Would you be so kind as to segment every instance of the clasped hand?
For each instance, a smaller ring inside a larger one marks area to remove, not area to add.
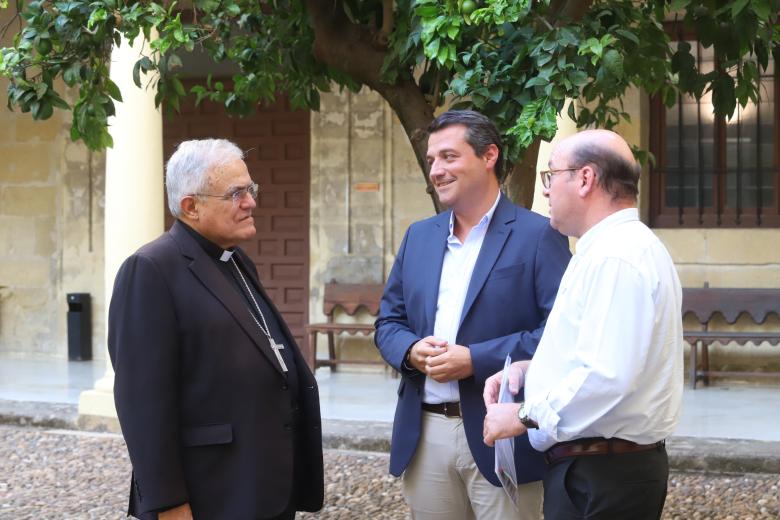
[[[438,382],[448,382],[463,379],[473,374],[473,368],[469,348],[461,345],[449,344],[444,340],[432,336],[428,336],[414,344],[409,355],[409,363],[415,368]]]

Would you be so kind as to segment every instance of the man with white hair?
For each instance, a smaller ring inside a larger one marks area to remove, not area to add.
[[[236,245],[253,237],[256,231],[252,212],[259,189],[250,176],[240,148],[226,140],[208,139],[182,142],[167,163],[166,181],[169,209],[176,220],[170,230],[129,257],[118,270],[109,312],[108,348],[115,373],[114,393],[118,416],[133,468],[128,514],[144,519],[292,519],[297,510],[316,511],[323,504],[323,471],[318,387],[283,319],[261,285],[253,261]]]
[[[663,441],[673,432],[679,417],[683,385],[683,354],[680,283],[673,262],[660,240],[639,219],[636,202],[640,169],[627,143],[613,131],[589,130],[563,140],[554,150],[547,170],[540,173],[550,207],[551,225],[563,234],[579,238],[574,255],[565,272],[546,327],[533,359],[513,363],[509,389],[525,388],[525,401],[517,404],[497,404],[501,372],[487,379],[483,396],[487,407],[483,434],[485,443],[527,433],[533,447],[544,453],[549,468],[544,478],[544,519],[660,519],[667,491],[668,461]]]

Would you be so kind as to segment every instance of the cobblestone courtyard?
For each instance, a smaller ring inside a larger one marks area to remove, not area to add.
[[[117,519],[124,518],[130,470],[123,440],[116,435],[94,434],[66,431],[0,426],[0,519]],[[780,518],[780,475],[711,475],[672,473],[664,519],[669,520],[709,519],[752,520]],[[298,515],[299,519],[407,519],[407,512],[400,494],[400,482],[387,474],[387,455],[359,452],[329,451],[325,454],[326,474],[326,506],[321,513]]]

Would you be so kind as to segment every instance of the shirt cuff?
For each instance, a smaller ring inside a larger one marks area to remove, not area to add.
[[[552,408],[546,399],[534,399],[524,401],[528,417],[537,423],[539,430],[543,432],[550,437],[554,439],[558,439],[558,426],[560,418],[556,411]]]

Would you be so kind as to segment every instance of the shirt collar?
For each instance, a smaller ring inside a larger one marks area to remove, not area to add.
[[[487,228],[494,214],[501,196],[501,192],[500,190],[494,203],[491,207],[475,226],[471,229],[478,229]],[[456,237],[454,235],[454,211],[450,213],[449,226],[449,233],[448,240],[456,240]]]
[[[634,208],[627,208],[616,212],[603,219],[587,231],[577,242],[575,247],[576,253],[581,254],[585,253],[598,239],[601,236],[608,232],[610,228],[623,223],[639,220],[638,209]]]
[[[215,260],[220,260],[227,262],[234,252],[234,248],[224,249],[206,238],[184,222],[179,220],[183,227],[196,241],[202,248],[208,256]]]

